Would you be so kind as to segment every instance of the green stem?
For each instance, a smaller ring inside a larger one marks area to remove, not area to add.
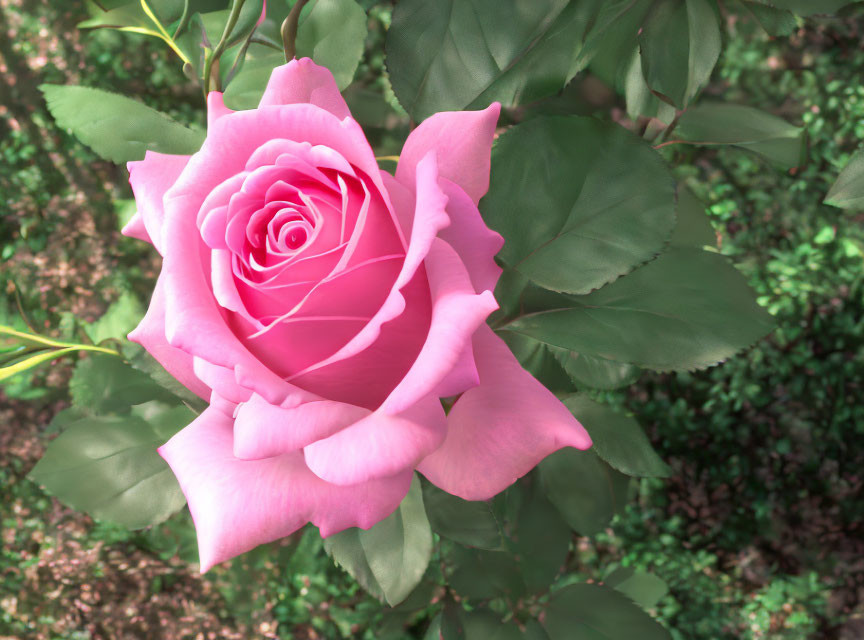
[[[172,37],[173,40],[176,40],[181,33],[185,30],[188,25],[191,18],[190,5],[189,0],[184,0],[184,5],[183,12],[177,27]]]
[[[303,7],[307,4],[308,0],[297,0],[281,26],[281,32],[285,61],[289,62],[296,57],[296,38],[298,29],[300,13],[302,12]]]
[[[209,93],[211,81],[212,66],[214,61],[219,59],[227,46],[231,33],[236,25],[243,5],[246,0],[233,0],[231,11],[220,40],[210,56],[208,56],[205,62],[203,78],[205,99]]]

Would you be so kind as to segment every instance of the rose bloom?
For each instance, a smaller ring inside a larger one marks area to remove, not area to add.
[[[408,491],[415,469],[443,490],[469,500],[487,500],[513,483],[551,452],[566,446],[588,449],[591,439],[560,401],[528,373],[484,321],[498,307],[492,292],[501,271],[493,259],[504,241],[483,223],[476,204],[488,189],[491,147],[499,109],[434,114],[412,131],[405,144],[394,176],[379,169],[372,150],[328,71],[305,58],[275,69],[257,110],[231,112],[216,91],[208,97],[208,135],[201,149],[190,157],[148,152],[144,160],[128,164],[138,211],[123,233],[152,242],[164,261],[147,315],[129,337],[144,346],[175,378],[210,403],[208,408],[158,450],[177,476],[195,522],[202,570],[313,523],[325,537],[350,527],[369,528],[392,513]],[[448,414],[439,399],[457,397]]]

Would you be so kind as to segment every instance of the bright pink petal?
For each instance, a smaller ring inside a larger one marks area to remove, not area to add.
[[[425,261],[425,266],[432,298],[432,318],[426,341],[415,362],[405,377],[393,391],[382,406],[382,410],[392,415],[404,411],[424,396],[430,394],[452,373],[455,379],[472,380],[477,376],[473,361],[462,358],[464,348],[470,344],[472,335],[498,307],[491,291],[476,294],[464,265],[454,250],[443,240],[436,237]],[[468,368],[467,372],[453,370],[458,365]]]
[[[309,58],[293,60],[273,70],[266,89],[258,106],[295,104],[300,103],[309,103],[324,109],[341,119],[351,116],[350,111],[340,92],[331,72],[327,69],[316,64]]]
[[[324,400],[308,402],[292,408],[284,408],[267,402],[256,394],[250,401],[243,404],[238,408],[234,428],[234,455],[242,459],[260,459],[279,455],[300,449],[318,440],[324,439],[370,415],[369,410],[343,403]]]
[[[144,160],[128,162],[127,166],[130,176],[129,180],[133,191],[138,209],[148,234],[158,252],[164,255],[162,237],[162,230],[164,215],[163,197],[174,184],[189,161],[190,156],[169,155],[147,150]]]
[[[413,185],[417,164],[431,151],[436,151],[441,176],[458,184],[476,203],[487,192],[489,184],[491,147],[500,110],[500,104],[496,102],[482,111],[461,111],[436,113],[424,121],[410,133],[401,153],[396,172],[396,178],[407,186]]]
[[[216,120],[225,115],[233,113],[235,112],[224,105],[224,97],[221,92],[211,91],[207,96],[207,113],[208,127],[212,125]]]
[[[378,478],[384,478],[412,470],[418,462],[442,444],[447,430],[446,418],[439,399],[428,395],[399,415],[389,415],[378,411],[329,437],[306,446],[304,452],[307,465],[319,477],[337,485],[353,485]]]
[[[139,212],[136,212],[123,228],[121,234],[129,237],[141,240],[153,244],[152,240],[149,235],[143,222],[143,218]]]
[[[350,342],[333,355],[305,371],[299,372],[294,376],[302,387],[306,385],[299,381],[307,374],[359,354],[375,342],[381,334],[382,326],[400,316],[407,306],[402,291],[412,280],[426,257],[438,232],[450,223],[446,211],[447,199],[438,185],[438,176],[434,153],[431,153],[420,162],[416,173],[417,183],[416,187],[417,199],[414,223],[407,252],[400,272],[388,296],[377,313]],[[420,331],[427,327],[418,327]]]
[[[219,410],[208,409],[160,448],[159,452],[173,470],[185,495],[195,524],[202,573],[219,563],[250,550],[257,546],[286,536],[310,522],[318,526],[324,537],[355,526],[367,529],[392,513],[407,493],[412,479],[412,471],[354,486],[339,487],[323,481],[306,467],[300,452],[254,461],[239,460],[233,455],[232,418]]]
[[[556,397],[520,366],[504,342],[485,325],[474,336],[474,354],[480,376],[481,385],[465,392],[452,408],[448,416],[448,434],[444,444],[420,463],[418,470],[444,491],[468,500],[486,500],[499,493],[531,470],[544,458],[558,449],[569,446],[584,450],[591,446],[591,440],[587,432]]]
[[[447,211],[451,221],[450,225],[438,235],[450,244],[457,252],[467,268],[477,293],[487,290],[494,291],[497,282],[502,270],[495,262],[494,257],[501,249],[504,243],[504,238],[486,226],[475,203],[471,199],[456,183],[441,178],[440,183],[443,191],[448,197]]]
[[[165,331],[165,297],[164,276],[160,276],[156,284],[147,313],[137,327],[128,335],[128,339],[141,345],[176,379],[194,393],[205,400],[209,400],[211,393],[211,389],[194,374],[192,356],[169,345]]]

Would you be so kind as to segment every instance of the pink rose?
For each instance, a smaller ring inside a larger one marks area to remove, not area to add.
[[[189,158],[151,153],[128,168],[139,211],[123,233],[150,241],[165,259],[147,315],[129,338],[143,345],[176,378],[211,404],[207,410],[158,450],[178,477],[196,525],[202,570],[313,522],[325,537],[353,526],[368,528],[394,511],[408,490],[415,468],[443,490],[470,500],[485,500],[500,492],[559,447],[589,448],[589,435],[556,398],[525,371],[484,321],[497,306],[492,293],[500,272],[493,259],[503,239],[484,225],[476,204],[488,189],[491,145],[500,105],[482,111],[439,113],[419,125],[407,139],[394,177],[380,170],[363,132],[351,115],[329,71],[304,58],[275,69],[258,109],[232,113],[215,92],[208,99],[208,136],[200,151]],[[447,416],[438,399],[460,395]]]

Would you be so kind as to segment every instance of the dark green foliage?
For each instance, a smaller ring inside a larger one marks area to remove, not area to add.
[[[505,237],[506,243],[499,256],[504,263],[546,289],[583,295],[612,281],[660,253],[674,228],[674,184],[668,169],[650,146],[617,125],[580,117],[547,117],[533,119],[507,132],[495,145],[490,192],[484,199],[482,209],[486,222]]]

